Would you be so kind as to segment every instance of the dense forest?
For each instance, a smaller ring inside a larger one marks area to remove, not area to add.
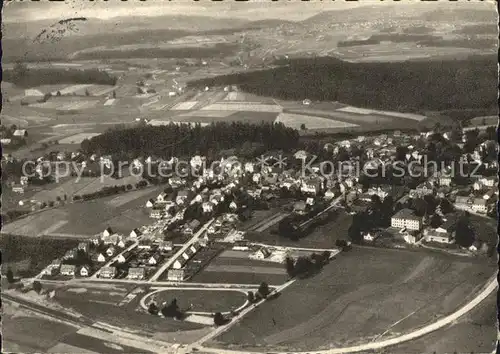
[[[184,124],[179,125],[173,124],[162,126],[142,126],[120,130],[111,130],[103,134],[82,142],[81,147],[85,153],[111,154],[115,156],[120,156],[125,153],[130,158],[141,156],[159,156],[163,157],[176,156],[191,156],[198,154],[212,156],[225,149],[250,148],[256,144],[266,150],[279,149],[291,149],[297,147],[299,136],[298,131],[286,127],[282,124],[265,123],[258,125],[235,122],[230,123],[218,122],[204,127],[199,125],[191,126]]]
[[[492,56],[476,57],[467,60],[429,60],[425,61],[349,63],[330,57],[283,60],[276,61],[281,67],[264,70],[226,75],[192,81],[187,86],[199,88],[209,86],[239,85],[241,90],[255,94],[289,100],[302,100],[306,98],[321,101],[338,101],[359,107],[406,112],[440,111],[450,109],[471,109],[478,108],[497,112],[497,58]]]
[[[190,47],[190,46],[171,48],[155,48],[151,47],[147,48],[141,48],[126,50],[98,50],[87,52],[80,52],[75,55],[73,59],[84,60],[90,60],[106,58],[160,58],[205,58],[222,57],[233,54],[238,50],[238,45],[223,43],[217,43],[216,45],[208,47]]]
[[[12,70],[3,70],[3,80],[14,84],[21,87],[33,87],[41,85],[64,84],[92,84],[115,85],[117,81],[117,78],[104,71],[102,71],[95,69],[81,70],[71,69],[32,69],[18,62]]]

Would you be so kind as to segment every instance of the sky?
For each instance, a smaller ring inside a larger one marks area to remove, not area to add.
[[[91,17],[105,19],[109,19],[113,17],[175,15],[201,15],[217,17],[229,17],[256,20],[273,18],[291,20],[301,20],[326,10],[344,9],[366,5],[387,6],[395,3],[391,1],[367,0],[352,2],[341,0],[332,0],[324,1],[312,0],[308,2],[303,2],[296,0],[281,0],[274,2],[270,0],[250,0],[246,2],[239,2],[232,0],[226,0],[222,2],[213,2],[209,0],[201,0],[197,2],[190,0],[148,0],[144,1],[130,0],[123,2],[119,0],[111,0],[107,1],[99,0],[94,1],[84,0],[67,0],[63,2],[54,2],[42,1],[38,2],[26,1],[16,1],[8,2],[4,0],[3,18],[5,22],[19,22],[51,19],[58,20],[73,17]],[[486,3],[494,4],[494,0],[488,0],[483,2],[473,1],[468,2],[460,1],[450,4],[450,6],[466,6],[472,3],[478,7],[485,7]],[[396,4],[400,6],[433,6],[428,3],[423,5],[420,0],[408,0]]]

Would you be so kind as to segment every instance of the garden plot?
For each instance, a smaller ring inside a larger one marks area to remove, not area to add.
[[[277,105],[261,104],[254,104],[245,102],[243,103],[214,103],[204,107],[200,110],[225,111],[239,111],[260,112],[280,112],[281,108]]]
[[[79,144],[86,139],[90,139],[93,137],[100,135],[100,133],[80,133],[75,135],[64,138],[60,140],[59,141],[60,144]]]
[[[196,111],[188,112],[178,115],[178,117],[196,117],[225,118],[237,112],[235,111],[200,111]]]
[[[193,108],[198,102],[196,101],[185,101],[187,102],[182,102],[175,105],[171,108],[169,109],[174,110],[189,110]]]
[[[286,126],[299,130],[301,129],[302,125],[304,125],[306,129],[318,129],[341,128],[349,128],[356,127],[359,125],[334,120],[332,119],[324,118],[308,115],[297,114],[291,113],[280,113],[275,121],[282,123]]]

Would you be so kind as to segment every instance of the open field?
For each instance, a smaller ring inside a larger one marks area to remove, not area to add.
[[[414,354],[421,353],[468,352],[469,353],[493,353],[496,345],[497,329],[496,331],[497,323],[496,311],[492,310],[497,306],[495,294],[491,294],[483,303],[452,325],[418,339],[413,340],[410,342],[387,348],[384,350],[376,351],[377,354],[408,353]]]
[[[260,112],[280,112],[281,108],[278,105],[264,104],[257,103],[259,104],[244,102],[240,102],[238,103],[214,103],[201,108],[201,110],[224,111],[237,111]]]
[[[10,223],[3,226],[2,233],[29,236],[37,236],[46,229],[50,231],[49,235],[82,238],[89,237],[104,230],[108,226],[112,227],[115,231],[127,234],[134,228],[151,223],[149,216],[149,211],[144,208],[146,201],[158,195],[163,188],[148,188],[149,193],[145,194],[144,190],[126,192],[131,194],[126,203],[111,201],[118,196],[113,196],[90,201],[68,204],[61,208],[45,210]],[[56,229],[52,230],[52,226],[60,221],[67,221]]]
[[[301,114],[287,113],[280,113],[277,118],[275,122],[283,123],[285,126],[300,130],[303,123],[307,129],[319,129],[342,128],[348,128],[355,127],[358,125],[331,119],[308,115]]]
[[[251,253],[245,252],[228,250],[223,252],[214,259],[210,263],[207,267],[193,277],[190,281],[197,282],[234,283],[260,284],[263,280],[273,285],[279,285],[287,281],[288,277],[283,264],[272,262],[249,259],[248,256]]]
[[[367,109],[349,106],[341,108],[337,111],[355,113],[364,115],[373,114],[378,114],[390,116],[395,117],[410,119],[420,121],[426,118],[425,116],[421,115],[406,113],[393,112],[376,110]]]
[[[175,298],[181,310],[189,308],[189,311],[198,312],[209,312],[214,313],[219,311],[222,312],[228,312],[241,306],[246,302],[246,293],[237,291],[220,291],[198,290],[173,290],[169,289],[164,291],[155,293],[149,297],[147,299],[146,303],[153,298],[156,300],[157,304],[169,303]]]
[[[189,110],[193,108],[199,102],[195,101],[185,101],[187,102],[182,102],[177,104],[170,109],[172,110]]]
[[[203,110],[199,110],[197,111],[193,111],[180,114],[176,117],[190,117],[209,118],[225,118],[237,112],[235,111],[213,111]]]
[[[88,301],[85,295],[61,289],[56,291],[55,301],[61,305],[71,309],[96,321],[100,321],[106,323],[128,330],[136,331],[149,335],[159,332],[167,332],[181,330],[190,330],[202,328],[202,326],[197,324],[172,319],[160,318],[141,311],[135,310],[138,306],[141,294],[125,306],[119,306],[119,300],[116,304],[112,304],[122,295],[125,296],[127,292],[122,290],[116,289],[112,290],[110,295],[110,291],[103,289],[99,294],[99,290],[90,290],[96,293],[90,295],[94,301]]]
[[[441,255],[437,256],[406,251],[365,248],[354,248],[351,252],[341,253],[317,275],[294,283],[278,298],[263,304],[259,309],[250,313],[238,324],[218,338],[214,345],[240,345],[246,348],[277,350],[316,350],[368,341],[391,329],[387,334],[401,333],[434,320],[436,315],[440,317],[452,312],[476,292],[494,272],[494,266],[478,260],[469,260]],[[398,321],[397,326],[391,327]]]
[[[206,111],[210,113],[207,115],[202,114],[205,111],[198,111],[195,113],[188,116],[188,113],[182,116],[182,120],[179,116],[179,120],[181,120],[184,122],[199,122],[203,124],[207,124],[219,121],[232,122],[244,122],[248,123],[259,124],[262,122],[274,122],[278,113],[271,112],[252,112],[238,111],[240,112],[232,111],[216,111],[221,113],[214,113],[213,111]],[[222,113],[228,113],[227,115]]]
[[[81,144],[82,141],[86,139],[90,139],[93,137],[100,135],[99,133],[80,133],[75,135],[64,138],[60,140],[59,141],[60,144]]]
[[[2,352],[27,353],[42,352],[46,352],[52,347],[65,337],[77,331],[77,328],[55,321],[51,320],[46,317],[27,310],[22,309],[15,305],[6,301],[2,303],[2,317],[3,321],[2,332]]]

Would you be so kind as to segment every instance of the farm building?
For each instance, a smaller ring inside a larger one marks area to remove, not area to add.
[[[90,268],[87,266],[82,266],[79,271],[80,275],[80,276],[84,277],[88,277],[90,273]]]
[[[42,275],[46,275],[50,276],[55,275],[58,273],[59,269],[58,267],[54,267],[50,265],[51,266],[49,266],[43,270]]]
[[[112,235],[113,234],[114,234],[113,230],[109,227],[105,229],[102,234],[103,237],[108,237]]]
[[[110,279],[115,277],[117,273],[117,269],[114,267],[103,267],[100,271],[99,273],[99,277],[102,278],[108,278]]]
[[[150,208],[154,207],[155,203],[156,202],[152,199],[149,199],[146,203],[146,207],[149,208]]]
[[[185,277],[185,274],[184,269],[170,269],[169,271],[168,269],[168,274],[167,276],[169,281],[183,281]]]
[[[114,255],[116,250],[115,249],[113,246],[111,246],[106,250],[106,254],[110,257]]]
[[[138,267],[136,268],[130,268],[127,277],[127,279],[141,280],[145,278],[145,268]]]
[[[80,242],[77,249],[80,251],[80,250],[84,252],[85,253],[89,252],[88,251],[88,244],[85,242]]]
[[[93,261],[100,263],[102,263],[106,262],[106,260],[105,256],[101,253],[94,255],[92,258]]]
[[[77,254],[75,253],[77,252],[73,249],[69,250],[65,253],[65,254],[63,258],[67,260],[71,259],[75,259]]]
[[[148,260],[148,264],[151,265],[157,265],[160,261],[160,255],[156,254],[153,254]]]
[[[272,253],[271,252],[270,250],[264,247],[263,247],[256,251],[253,255],[255,259],[265,259],[270,257]]]
[[[142,235],[142,232],[138,229],[136,228],[132,230],[129,235],[132,238],[136,238]]]
[[[173,269],[177,270],[182,268],[189,258],[189,256],[187,259],[183,257],[178,257],[180,258],[176,259],[172,266]],[[184,252],[183,256],[185,254]]]
[[[14,131],[13,136],[19,138],[25,138],[29,135],[28,134],[27,130],[23,129],[18,129]]]
[[[74,276],[75,274],[76,267],[73,265],[63,264],[65,265],[62,265],[60,270],[60,274],[66,276]]]
[[[161,251],[169,251],[173,250],[173,245],[172,241],[163,241],[159,243],[158,249]]]
[[[116,261],[120,264],[124,263],[126,262],[126,258],[121,254],[116,257]]]
[[[139,242],[138,249],[143,249],[148,250],[152,248],[153,242],[152,240],[148,239],[144,239]]]

